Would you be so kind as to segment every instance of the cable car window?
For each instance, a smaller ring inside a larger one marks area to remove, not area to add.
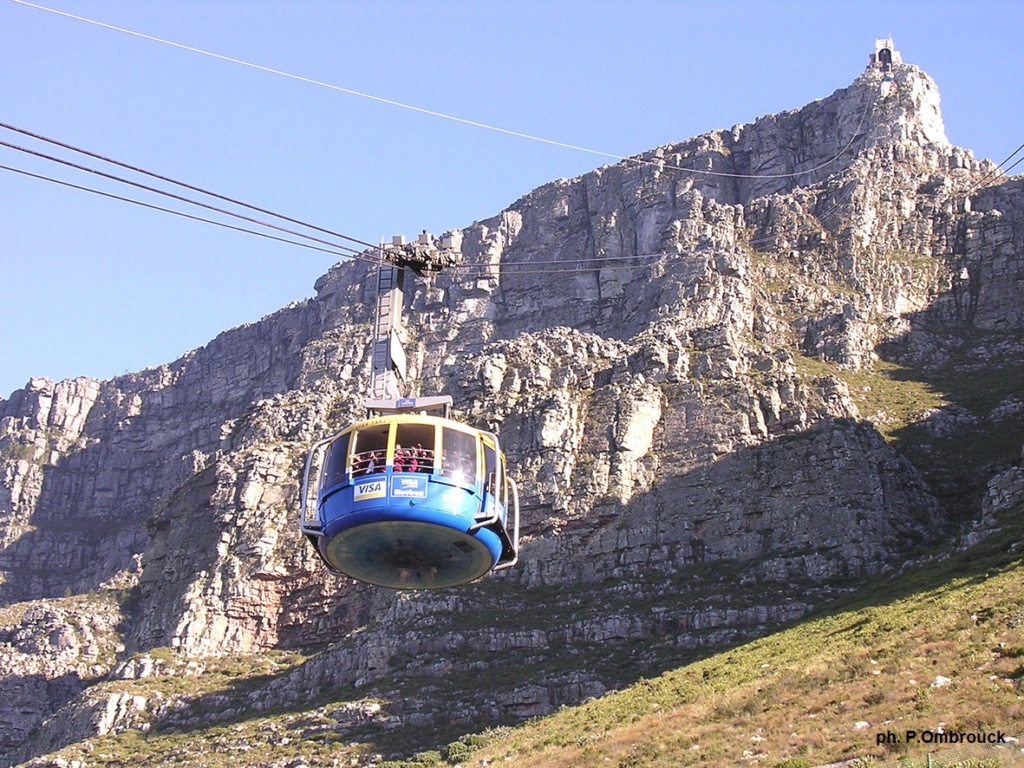
[[[444,427],[440,473],[462,484],[473,485],[477,484],[476,475],[477,469],[477,443],[475,435]]]
[[[507,473],[507,467],[504,454],[503,456],[502,454],[500,464],[501,470],[500,481],[499,479],[500,486],[498,490],[498,499],[501,506],[507,508],[508,504],[508,486],[506,481]]]
[[[353,476],[357,476],[380,472],[384,471],[387,453],[389,425],[385,424],[364,428],[352,433],[353,442],[352,467]]]
[[[348,448],[350,435],[346,433],[335,440],[329,449],[324,461],[321,477],[320,488],[328,488],[344,480],[347,470]]]
[[[494,443],[489,439],[485,437],[483,440],[484,445],[485,475],[489,486],[487,491],[497,498],[500,494],[500,488],[494,487],[495,482],[499,479],[495,477],[496,466],[496,453]]]
[[[399,471],[432,473],[435,463],[435,428],[433,424],[415,423],[398,423],[397,428],[394,461],[394,470]]]

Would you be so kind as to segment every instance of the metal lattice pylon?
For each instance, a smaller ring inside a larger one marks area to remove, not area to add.
[[[382,261],[378,268],[377,302],[372,347],[372,366],[371,383],[372,397],[377,400],[402,398],[400,383],[406,376],[406,360],[404,350],[398,335],[403,307],[403,287],[405,270],[391,263]]]

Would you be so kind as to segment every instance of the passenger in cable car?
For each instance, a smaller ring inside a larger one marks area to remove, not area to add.
[[[360,476],[374,473],[382,470],[384,462],[378,452],[372,451],[367,451],[362,453],[356,454],[353,458],[352,472],[353,476]]]
[[[418,443],[414,449],[412,449],[418,460],[418,471],[430,474],[433,472],[433,461],[432,457],[428,451],[424,449],[421,443]]]

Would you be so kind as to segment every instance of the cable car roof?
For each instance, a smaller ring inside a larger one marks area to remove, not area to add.
[[[418,424],[439,425],[445,428],[452,429],[469,434],[479,434],[490,435],[489,431],[477,429],[464,423],[447,418],[417,413],[400,413],[374,417],[358,422],[335,434],[338,436],[379,426],[394,424]]]

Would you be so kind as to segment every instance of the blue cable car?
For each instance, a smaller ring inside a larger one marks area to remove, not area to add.
[[[507,474],[506,462],[495,434],[473,428],[448,418],[449,397],[379,401],[368,404],[379,415],[358,423],[315,445],[308,454],[303,480],[301,529],[330,571],[374,585],[397,589],[438,589],[470,582],[490,572],[512,567],[518,560],[519,519],[517,485]],[[319,465],[315,506],[307,504],[310,479]],[[443,416],[430,415],[439,403],[443,406]]]

